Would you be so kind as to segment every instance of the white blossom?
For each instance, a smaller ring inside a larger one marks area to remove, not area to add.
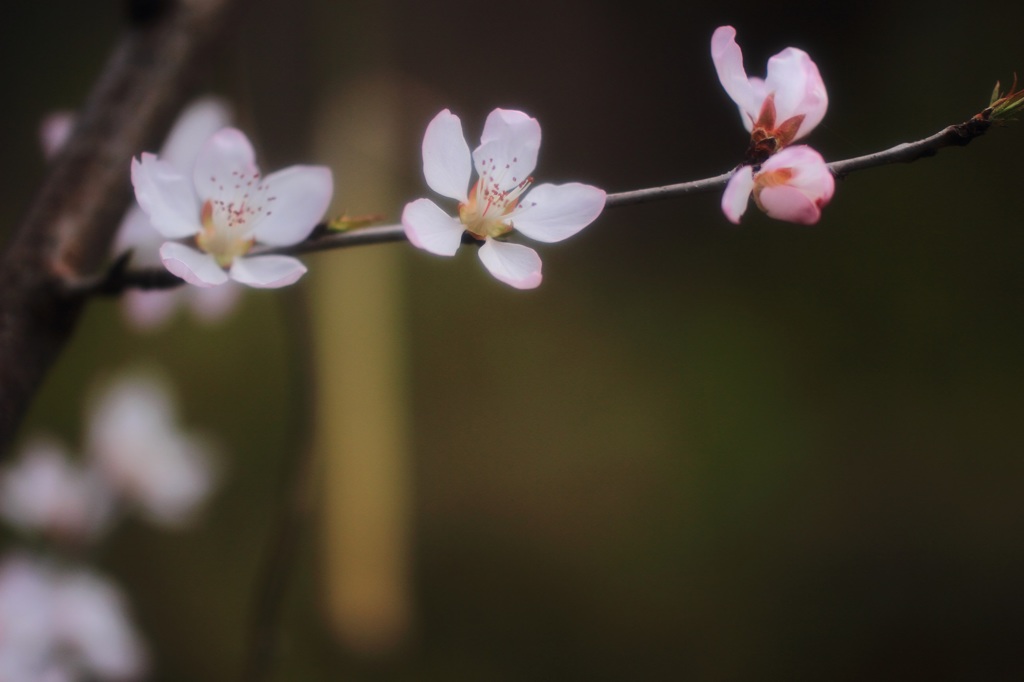
[[[209,138],[202,148],[190,173],[182,170],[168,160],[146,152],[132,162],[132,180],[137,201],[155,229],[166,239],[159,252],[164,266],[174,274],[199,287],[219,286],[231,280],[254,287],[273,288],[295,283],[307,270],[296,258],[280,255],[247,255],[257,243],[273,247],[292,245],[305,240],[325,213],[333,192],[332,172],[324,166],[294,166],[263,177],[255,161],[255,153],[247,137],[238,129],[224,128]]]
[[[456,253],[465,232],[484,243],[479,250],[479,258],[495,278],[516,288],[529,289],[538,286],[542,279],[540,258],[532,248],[504,241],[504,237],[515,229],[538,242],[557,242],[572,236],[594,221],[603,210],[606,196],[604,190],[580,183],[532,185],[541,139],[541,130],[537,120],[520,111],[495,109],[487,118],[479,146],[471,154],[458,117],[446,109],[439,113],[428,126],[422,145],[424,175],[429,186],[438,193],[459,202],[457,218],[451,216],[429,199],[418,199],[406,205],[401,218],[407,237],[414,246],[438,255],[451,256]],[[473,166],[479,179],[470,187]]]

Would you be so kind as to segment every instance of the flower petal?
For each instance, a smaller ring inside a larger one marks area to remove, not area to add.
[[[465,202],[468,198],[468,191],[472,170],[472,162],[469,148],[464,136],[460,119],[446,108],[435,116],[428,125],[422,145],[423,165],[424,176],[429,187],[443,196]]]
[[[151,291],[135,290],[126,291],[121,300],[122,312],[126,320],[135,331],[146,332],[155,330],[167,322],[175,311],[181,299],[182,291],[175,290],[155,290]],[[224,287],[196,289],[194,291],[216,291]]]
[[[295,282],[307,272],[307,268],[298,260],[289,256],[275,255],[236,258],[230,270],[230,277],[237,282],[258,288],[277,288],[289,285]]]
[[[122,497],[137,504],[151,521],[164,525],[180,525],[191,519],[212,488],[216,474],[210,445],[202,437],[178,427],[173,398],[166,384],[156,376],[133,371],[116,380],[90,404],[87,452],[105,478]]]
[[[39,130],[39,136],[44,158],[50,160],[61,150],[70,136],[76,121],[76,113],[69,111],[56,111],[49,114],[42,120]]]
[[[200,231],[199,216],[199,203],[188,177],[182,175],[169,164],[148,153],[142,153],[140,161],[133,158],[131,166],[131,176],[136,198],[141,208],[148,215],[151,225],[166,238],[176,239],[194,235]]]
[[[805,116],[794,139],[798,139],[808,134],[824,117],[828,103],[827,92],[817,67],[806,52],[797,48],[790,47],[769,59],[765,85],[767,92],[774,92],[778,124],[797,115]]]
[[[19,529],[45,532],[59,540],[83,541],[94,538],[106,527],[111,519],[114,501],[110,490],[95,472],[70,461],[62,446],[53,441],[37,439],[24,448],[17,464],[0,473],[0,516]],[[5,619],[0,614],[0,624]]]
[[[7,550],[0,564],[0,622],[4,627],[3,653],[8,656],[8,663],[24,662],[34,664],[26,666],[26,678],[15,677],[14,679],[36,679],[38,671],[37,655],[56,647],[54,627],[52,576],[51,567],[36,558],[17,550]]]
[[[187,300],[194,315],[202,322],[208,324],[213,324],[221,321],[231,313],[241,300],[245,288],[228,281],[224,286],[202,289],[197,288],[189,290]]]
[[[722,209],[727,218],[735,224],[739,224],[741,217],[746,211],[750,195],[754,187],[754,177],[752,168],[748,166],[741,166],[729,180],[722,198]]]
[[[759,115],[763,97],[758,97],[744,68],[742,51],[735,40],[736,32],[732,26],[721,26],[713,33],[711,44],[711,55],[720,81],[726,92],[739,108],[743,122],[748,131],[752,129],[753,122]]]
[[[206,97],[194,101],[182,111],[171,130],[160,152],[160,158],[166,161],[186,175],[191,175],[196,160],[205,143],[217,132],[230,124],[231,116],[229,108],[221,99]]]
[[[203,202],[210,198],[231,191],[233,186],[238,188],[242,183],[258,179],[259,169],[255,162],[255,153],[247,137],[239,130],[232,128],[224,128],[210,137],[202,147],[195,162],[193,177],[197,194]]]
[[[596,187],[579,183],[569,183],[562,185],[543,184],[532,188],[521,202],[519,208],[512,216],[514,227],[531,239],[544,242],[557,242],[574,235],[595,220],[604,208],[606,196],[604,191]]]
[[[540,134],[539,123],[527,114],[521,111],[496,108],[487,117],[481,137],[481,143],[485,143],[506,138],[515,134],[512,129],[524,126],[530,129],[536,128],[536,140],[538,147],[540,142]]]
[[[161,260],[166,268],[172,273],[193,285],[203,287],[216,286],[228,282],[228,276],[212,256],[175,242],[166,242],[160,249]]]
[[[499,241],[489,238],[479,250],[479,256],[484,265],[495,278],[502,282],[519,289],[530,289],[535,288],[542,282],[542,263],[537,253],[532,249],[522,245]]]
[[[536,166],[541,139],[541,129],[538,121],[520,111],[496,109],[487,117],[481,144],[472,154],[477,173],[482,177],[487,176],[502,190],[509,190],[530,176]]]
[[[453,256],[460,246],[464,228],[459,220],[450,216],[429,199],[421,198],[407,204],[402,215],[402,222],[407,238],[416,247],[438,255]]]
[[[762,189],[758,197],[760,205],[769,216],[776,219],[806,225],[815,224],[821,216],[821,212],[817,203],[797,188],[787,185],[779,185]]]
[[[324,215],[331,201],[333,193],[333,175],[329,168],[321,166],[293,166],[266,176],[262,181],[266,211],[253,225],[253,235],[259,242],[274,246],[285,246],[295,244],[306,239]]]
[[[105,579],[84,570],[77,570],[60,576],[54,583],[55,628],[59,639],[84,666],[96,678],[120,680],[136,679],[143,673],[146,666],[146,652],[128,617],[124,597],[114,585]]]
[[[166,241],[165,237],[153,227],[150,219],[136,202],[129,208],[124,217],[119,228],[112,247],[112,254],[119,255],[131,249],[131,265],[139,267],[148,267],[159,266],[160,262],[158,254],[159,247]]]
[[[762,172],[770,171],[781,168],[787,168],[792,172],[792,176],[786,184],[796,188],[816,201],[819,207],[825,205],[831,200],[835,186],[835,179],[823,157],[814,149],[805,145],[796,145],[782,150],[768,159],[762,166]]]

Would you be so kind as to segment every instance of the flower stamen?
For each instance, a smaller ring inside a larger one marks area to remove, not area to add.
[[[502,189],[502,181],[510,168],[507,164],[498,177],[494,176],[495,166],[492,159],[487,159],[491,169],[485,171],[470,190],[468,201],[459,205],[459,219],[476,239],[501,236],[511,231],[514,227],[510,218],[519,204],[519,200],[533,182],[532,175],[521,181],[513,177],[512,182],[516,183],[509,189]]]

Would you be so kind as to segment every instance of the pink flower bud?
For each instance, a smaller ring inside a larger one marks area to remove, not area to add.
[[[722,204],[723,211],[729,220],[737,224],[745,211],[751,194],[759,207],[772,218],[802,224],[815,224],[820,218],[822,209],[831,199],[834,192],[834,177],[821,155],[813,149],[803,144],[782,150],[771,157],[755,171],[755,167],[745,166],[739,168],[730,180],[723,195]]]
[[[711,42],[712,57],[720,80],[729,97],[737,104],[745,127],[752,133],[752,143],[763,145],[767,155],[807,135],[822,120],[828,105],[827,93],[817,67],[805,51],[790,46],[769,59],[766,79],[748,77],[744,68],[742,52],[735,40],[736,32],[730,25],[716,29]]]

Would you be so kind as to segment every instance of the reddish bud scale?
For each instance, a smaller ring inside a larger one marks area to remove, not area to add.
[[[750,143],[745,158],[745,162],[750,165],[758,165],[764,162],[772,155],[794,141],[805,118],[804,114],[797,115],[787,119],[780,124],[776,125],[776,110],[774,102],[774,92],[766,97],[758,118],[753,124]]]

